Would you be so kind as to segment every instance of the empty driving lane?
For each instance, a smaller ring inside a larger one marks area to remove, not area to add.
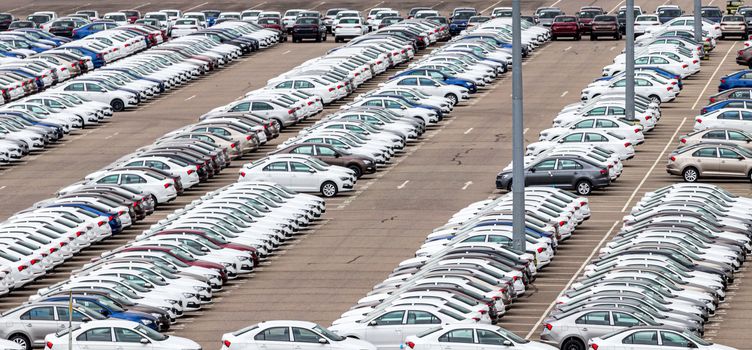
[[[0,192],[0,220],[43,199],[52,196],[59,189],[81,179],[86,175],[153,141],[167,132],[196,121],[199,116],[212,109],[240,97],[247,91],[265,86],[268,79],[272,78],[311,58],[324,54],[327,50],[335,46],[332,41],[324,43],[283,44],[242,58],[221,69],[144,104],[133,110],[116,114],[107,124],[94,129],[83,129],[76,135],[71,135],[45,152],[34,156],[23,164],[2,168],[0,172],[0,183],[11,190]],[[289,49],[291,54],[280,56]]]

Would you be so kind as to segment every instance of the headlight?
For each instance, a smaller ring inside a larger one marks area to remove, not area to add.
[[[371,160],[366,160],[368,159],[364,160],[363,159],[363,163],[367,165],[369,165],[373,163]]]
[[[189,293],[185,292],[187,293],[182,293],[183,296],[187,298],[192,298],[196,295],[192,293]]]
[[[220,263],[225,267],[228,267],[233,265],[232,263],[224,262]]]
[[[140,322],[145,325],[148,325],[154,323],[152,320],[146,319],[141,319]]]
[[[178,301],[176,300],[171,300],[169,299],[166,301],[172,304],[177,304]]]
[[[350,178],[348,177],[340,177],[340,180],[345,181],[346,181]]]
[[[159,319],[163,316],[162,315],[157,313],[152,313],[151,315],[156,318]]]

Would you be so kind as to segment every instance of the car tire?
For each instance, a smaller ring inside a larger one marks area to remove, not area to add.
[[[662,102],[659,96],[655,95],[650,95],[649,98],[652,101],[650,102],[654,101],[659,103],[660,104]]]
[[[330,181],[326,181],[321,185],[320,190],[321,194],[326,198],[328,198],[333,197],[337,195],[338,191],[337,185],[334,182]]]
[[[361,177],[363,173],[359,166],[353,164],[348,166],[348,169],[354,171],[356,179]]]
[[[589,195],[592,191],[592,185],[590,181],[586,180],[581,180],[576,183],[575,188],[576,192],[580,195]]]
[[[558,38],[554,35],[552,35],[551,38],[552,41],[556,41],[557,39]]]
[[[150,194],[150,196],[152,200],[154,203],[155,209],[160,204],[157,200],[157,198],[152,194]]]
[[[748,174],[748,176],[747,176],[750,181],[752,182],[752,169]]]
[[[574,338],[569,338],[562,343],[561,350],[585,350],[585,346],[583,342],[578,339]]]
[[[582,35],[578,33],[575,38],[576,41],[580,41],[582,36],[580,36]]]
[[[123,101],[120,99],[115,99],[111,101],[110,106],[112,107],[113,111],[118,112],[122,111],[125,109],[125,105]]]
[[[26,350],[30,350],[32,349],[30,340],[25,335],[21,334],[15,334],[10,337],[7,339],[18,344],[24,348]]]
[[[509,182],[506,188],[507,190],[507,191],[511,192],[513,189],[513,181],[509,181]]]
[[[591,34],[590,36],[590,40],[593,41],[597,40],[597,36]]]
[[[682,171],[682,176],[685,182],[696,182],[699,178],[699,173],[697,169],[693,167],[688,167]]]
[[[459,99],[457,95],[453,93],[449,93],[444,97],[452,101],[452,105],[455,106],[459,101]]]
[[[276,124],[278,130],[280,131],[284,128],[284,124],[278,119],[272,119],[271,121]]]

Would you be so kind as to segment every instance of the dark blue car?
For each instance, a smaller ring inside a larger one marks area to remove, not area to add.
[[[95,214],[103,218],[103,220],[99,222],[99,226],[106,224],[110,226],[113,234],[119,233],[122,231],[123,227],[120,219],[117,215],[109,213],[103,208],[98,208],[91,204],[77,203],[64,203],[60,204],[54,204],[49,207],[72,207],[79,208],[84,210]]]
[[[416,69],[410,69],[402,72],[394,76],[390,77],[390,79],[398,77],[407,76],[429,76],[450,85],[454,85],[464,87],[468,89],[469,93],[473,93],[477,92],[477,86],[472,82],[470,80],[458,78],[448,75],[438,70],[434,69],[423,69],[420,68]]]
[[[752,100],[746,99],[728,99],[730,100],[725,100],[713,103],[702,108],[701,110],[701,114],[705,114],[713,111],[725,108],[747,108],[752,109]]]
[[[466,29],[470,18],[477,15],[477,11],[473,10],[462,10],[460,11],[456,11],[450,19],[449,30],[450,35],[454,36],[460,34],[460,32]]]
[[[82,56],[86,56],[90,57],[95,68],[98,68],[104,65],[107,62],[105,62],[103,54],[97,52],[89,48],[81,46],[66,46],[65,49],[72,51]]]
[[[743,70],[725,76],[720,79],[720,83],[718,87],[719,92],[733,88],[752,87],[752,70]]]
[[[112,22],[94,22],[85,25],[79,28],[73,30],[73,35],[72,33],[74,39],[80,39],[92,34],[109,29],[117,27],[117,24]]]
[[[130,311],[123,309],[113,303],[108,303],[91,296],[74,296],[73,300],[75,304],[81,305],[98,312],[106,317],[132,321],[146,326],[156,331],[159,331],[159,329],[156,317],[144,312]],[[60,296],[55,296],[44,299],[43,301],[52,302],[68,302],[70,297]]]

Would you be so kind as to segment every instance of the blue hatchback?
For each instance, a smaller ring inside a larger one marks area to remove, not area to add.
[[[109,29],[117,27],[117,24],[109,22],[93,22],[73,30],[73,35],[72,33],[74,39],[80,39],[92,34]]]
[[[705,114],[713,111],[725,108],[747,108],[752,109],[752,100],[748,99],[728,99],[730,100],[725,100],[713,103],[702,108],[701,114]]]
[[[111,302],[107,303],[100,300],[93,296],[74,296],[73,300],[75,304],[81,305],[98,312],[106,317],[132,321],[146,326],[156,331],[159,331],[159,327],[157,318],[145,312],[129,311],[123,309]],[[69,301],[69,297],[63,296],[55,296],[44,299],[43,301],[54,302]]]
[[[725,76],[720,79],[720,83],[718,87],[718,91],[721,92],[729,89],[736,88],[752,87],[752,70],[743,70]]]

